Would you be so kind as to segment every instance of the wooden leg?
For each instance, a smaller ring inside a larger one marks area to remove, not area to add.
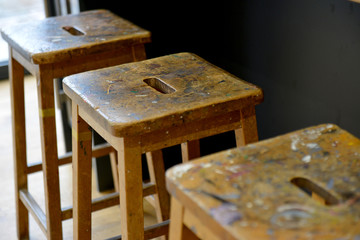
[[[118,168],[118,164],[117,153],[115,152],[110,152],[109,157],[110,155],[110,159],[112,174],[113,178],[114,186],[115,191],[119,192],[120,191],[119,187],[119,183]]]
[[[169,235],[169,240],[182,240],[182,239],[187,240],[194,239],[192,240],[199,239],[195,234],[184,225],[184,208],[182,204],[175,198],[171,196],[171,205]]]
[[[150,152],[146,153],[147,160],[151,182],[156,184],[157,193],[155,196],[155,208],[158,222],[162,222],[169,219],[170,209],[170,198],[168,193],[166,189],[165,176],[165,171],[163,158],[162,151],[158,150],[159,151]]]
[[[181,144],[182,156],[182,162],[184,163],[196,158],[200,157],[200,141],[198,140],[192,140],[194,141],[189,141]]]
[[[241,128],[235,130],[236,142],[236,144],[239,148],[239,146],[243,146],[250,143],[257,142],[258,140],[257,124],[256,119],[255,108],[254,106],[250,106],[241,110]]]
[[[182,234],[183,227],[184,209],[182,205],[181,205],[179,201],[173,197],[171,197],[171,207],[170,218],[169,235],[169,239],[172,240],[179,240],[183,239]]]
[[[143,206],[142,170],[141,161],[141,151],[138,139],[121,138],[123,139],[119,139],[118,148],[118,161],[119,175],[120,197],[121,227],[122,239],[128,240],[129,239],[144,239],[144,229]]]
[[[78,115],[78,106],[73,102],[72,111],[72,121],[73,133],[72,139],[73,147],[72,145],[73,153],[73,221],[74,239],[91,239],[91,184],[92,152],[92,132],[90,126]]]
[[[13,150],[14,159],[15,189],[16,212],[17,234],[19,239],[29,239],[29,220],[28,211],[20,199],[19,193],[20,189],[26,190],[28,189],[26,169],[27,168],[26,151],[26,140],[25,117],[24,94],[24,69],[16,60],[12,58],[12,51],[10,47],[9,56],[9,71],[10,83],[11,99],[12,121]]]
[[[37,74],[38,90],[38,97],[40,121],[41,137],[43,174],[44,180],[45,202],[45,206],[47,219],[47,239],[62,239],[62,229],[61,212],[60,197],[59,178],[58,163],[57,144],[54,99],[54,84],[51,66],[43,66],[41,65]]]
[[[145,60],[146,59],[146,55],[145,46],[143,44],[140,44],[132,46],[132,57],[134,62],[139,61]]]

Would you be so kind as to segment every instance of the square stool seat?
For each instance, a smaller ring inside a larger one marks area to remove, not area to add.
[[[94,118],[100,126],[113,135],[118,137],[133,136],[180,126],[184,124],[209,118],[220,115],[225,115],[249,106],[255,106],[263,100],[262,89],[239,79],[193,54],[187,53],[180,53],[154,59],[147,60],[137,63],[133,63],[101,70],[88,72],[71,76],[64,81],[64,90],[69,97],[79,105],[86,113]],[[173,133],[164,131],[159,135],[169,136]],[[239,121],[240,114],[238,114],[232,122]],[[194,134],[197,129],[193,129]]]
[[[44,64],[68,61],[78,57],[88,56],[89,55],[113,50],[127,46],[146,43],[150,42],[150,32],[141,28],[130,22],[114,14],[107,10],[95,10],[83,12],[79,14],[47,18],[43,20],[32,21],[2,28],[2,38],[15,50],[23,56],[26,60],[36,64]]]
[[[168,147],[237,129],[244,129],[244,138],[249,142],[257,140],[257,135],[255,113],[255,106],[263,101],[263,95],[261,89],[234,76],[191,53],[180,53],[151,59],[87,72],[66,77],[63,82],[64,91],[71,98],[73,105],[73,145],[75,149],[73,157],[73,178],[75,182],[74,189],[74,233],[78,239],[86,239],[90,237],[91,229],[90,175],[91,161],[87,153],[91,148],[91,140],[89,127],[91,127],[113,146],[118,152],[121,222],[121,232],[124,239],[146,239],[157,236],[167,234],[167,229],[162,225],[155,229],[144,229],[142,205],[143,197],[149,194],[149,190],[143,190],[141,168],[141,154],[145,152],[152,152]],[[155,193],[167,195],[164,180]],[[157,186],[162,181],[156,181]],[[160,168],[155,164],[155,169]],[[164,201],[163,205],[169,204]]]
[[[181,231],[184,224],[202,239],[343,239],[357,239],[360,235],[359,221],[360,217],[360,140],[344,130],[333,124],[324,124],[317,126],[311,127],[242,147],[228,150],[207,156],[188,163],[178,165],[168,170],[166,174],[167,187],[172,197],[171,208],[170,239],[191,239],[185,236],[189,231]]]

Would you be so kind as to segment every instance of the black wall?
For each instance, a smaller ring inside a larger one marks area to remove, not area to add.
[[[257,107],[258,126],[260,140],[301,128],[322,123],[334,123],[360,137],[360,112],[357,106],[360,102],[360,5],[346,0],[268,0],[178,1],[91,1],[81,2],[82,10],[88,9],[105,8],[152,32],[152,43],[146,46],[148,58],[184,51],[193,52],[236,75],[263,88],[266,101]],[[224,147],[233,146],[232,142]]]

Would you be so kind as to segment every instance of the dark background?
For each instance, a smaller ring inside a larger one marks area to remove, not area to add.
[[[81,9],[86,10],[103,8],[108,9],[122,17],[152,32],[152,43],[146,46],[148,58],[184,51],[192,52],[239,77],[264,89],[265,101],[256,108],[259,134],[260,140],[302,128],[322,123],[334,123],[360,137],[360,113],[357,106],[360,101],[360,4],[344,0],[267,0],[179,1],[136,1],[86,0],[81,3]],[[203,154],[223,148],[235,146],[231,133],[202,141]]]

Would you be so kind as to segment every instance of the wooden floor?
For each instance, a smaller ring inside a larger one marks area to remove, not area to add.
[[[9,80],[1,80],[0,83],[0,186],[1,191],[0,196],[0,239],[16,239],[16,234],[14,196],[13,166],[12,153],[11,118],[9,88]],[[27,151],[29,162],[36,162],[40,160],[40,148],[39,121],[37,107],[36,82],[32,76],[27,76],[25,82],[25,99],[26,103],[27,135],[28,142]],[[111,237],[120,234],[120,215],[119,206],[110,208],[93,213],[93,225],[92,230],[93,239],[102,239]],[[72,205],[72,186],[71,165],[60,167],[60,178],[61,198],[62,207]],[[29,189],[43,209],[44,203],[44,197],[42,175],[41,173],[37,173],[30,176],[29,181]],[[30,216],[30,239],[46,239],[34,220]],[[145,216],[145,225],[149,225],[155,223],[155,214],[153,208],[146,202],[144,202]],[[64,239],[72,239],[72,220],[63,221],[64,234],[63,232]],[[64,153],[62,129],[57,128],[59,145],[58,150],[59,154]],[[93,197],[102,196],[96,189],[93,183]],[[60,123],[60,111],[57,111],[57,122]]]

